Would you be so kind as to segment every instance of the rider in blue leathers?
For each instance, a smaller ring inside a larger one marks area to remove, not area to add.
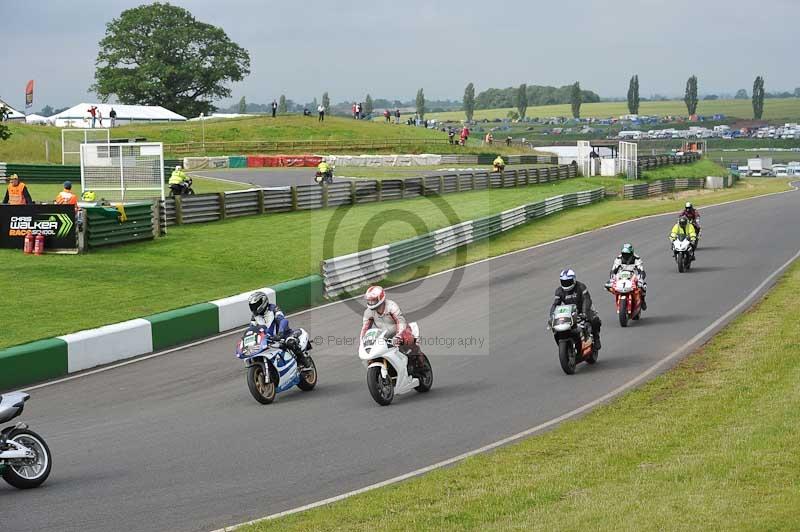
[[[307,364],[305,353],[306,349],[311,349],[310,343],[304,341],[305,345],[301,345],[301,330],[293,331],[289,326],[289,322],[280,308],[275,304],[271,304],[267,295],[263,292],[257,291],[250,295],[248,302],[252,315],[251,321],[264,327],[268,335],[274,340],[283,342],[288,350],[294,355],[300,368]]]

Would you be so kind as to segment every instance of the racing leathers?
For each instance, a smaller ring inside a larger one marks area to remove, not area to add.
[[[286,318],[282,310],[275,304],[269,304],[263,315],[253,315],[251,319],[257,324],[265,328],[265,331],[268,336],[276,341],[282,341],[286,347],[295,357],[299,366],[303,367],[306,363],[305,352],[311,349],[311,345],[308,341],[308,336],[300,329],[293,331],[289,326],[289,322]]]
[[[639,287],[641,291],[642,305],[643,310],[647,310],[646,297],[647,286],[646,279],[646,273],[644,268],[642,259],[635,253],[630,253],[626,258],[626,254],[619,254],[615,259],[610,272],[611,281],[612,283],[614,277],[623,266],[634,266],[639,278]]]
[[[553,303],[549,312],[550,317],[558,305],[567,305],[574,304],[578,309],[578,311],[584,315],[591,325],[591,330],[594,344],[598,350],[601,348],[600,336],[601,320],[593,308],[590,294],[585,284],[579,281],[575,281],[575,286],[571,290],[567,290],[560,286],[557,287]]]
[[[404,354],[420,368],[423,364],[423,354],[413,334],[409,325],[397,303],[387,298],[382,305],[374,309],[365,309],[363,316],[363,323],[360,338],[371,328],[375,327],[387,331],[389,336],[394,336],[400,351]]]

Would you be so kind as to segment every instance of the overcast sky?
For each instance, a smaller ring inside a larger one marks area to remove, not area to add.
[[[333,102],[360,99],[368,92],[374,97],[411,99],[422,86],[428,99],[461,99],[465,84],[474,82],[477,90],[527,83],[558,86],[579,80],[583,88],[596,91],[603,97],[624,96],[630,75],[639,74],[641,95],[682,95],[686,77],[697,74],[701,94],[751,89],[754,75],[764,75],[767,91],[791,90],[800,85],[797,54],[799,41],[800,1],[794,0],[546,0],[423,0],[317,1],[178,0],[171,2],[189,9],[197,19],[222,27],[231,39],[251,53],[251,75],[233,86],[232,99],[217,104],[227,105],[245,95],[248,102],[265,103],[283,93],[301,104],[328,90]],[[93,83],[94,63],[106,24],[126,9],[148,2],[123,0],[0,0],[2,27],[0,97],[17,108],[24,109],[24,88],[28,79],[36,80],[34,111],[48,104],[59,108],[97,99],[87,88]]]

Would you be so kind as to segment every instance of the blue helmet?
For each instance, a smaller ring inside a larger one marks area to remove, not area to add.
[[[571,269],[568,268],[561,271],[560,276],[560,282],[563,289],[567,291],[571,291],[575,288],[576,280],[576,276],[575,272]]]
[[[67,190],[71,190],[72,186],[72,185],[71,181],[68,180],[63,183],[63,188]]]

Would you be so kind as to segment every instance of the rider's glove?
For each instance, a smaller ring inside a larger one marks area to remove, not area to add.
[[[401,345],[401,339],[399,335],[397,335],[393,337],[392,341],[392,345],[396,347]]]

